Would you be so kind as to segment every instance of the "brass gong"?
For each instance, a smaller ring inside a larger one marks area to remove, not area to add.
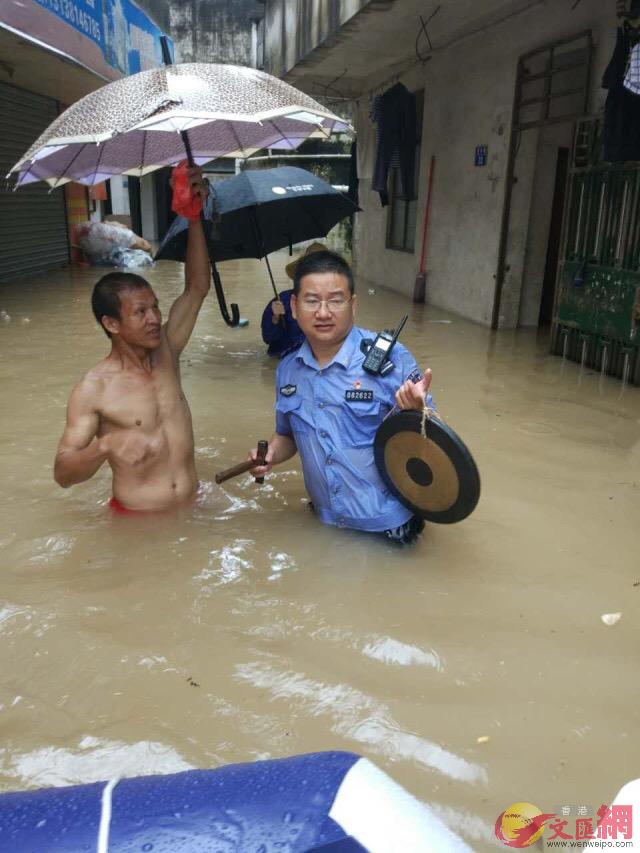
[[[465,518],[474,510],[480,495],[480,480],[477,467],[467,447],[452,429],[437,418],[426,418],[423,435],[422,413],[417,411],[402,411],[385,419],[377,431],[374,444],[374,458],[379,472],[388,489],[408,508],[428,521],[440,523],[455,523]]]

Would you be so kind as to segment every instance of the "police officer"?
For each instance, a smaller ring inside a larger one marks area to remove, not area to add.
[[[425,524],[386,490],[376,468],[373,451],[375,434],[382,421],[393,408],[422,410],[425,405],[435,408],[429,390],[431,371],[422,372],[411,353],[398,342],[393,351],[394,370],[385,376],[371,375],[361,368],[365,357],[361,347],[362,338],[376,336],[354,325],[356,302],[352,272],[346,261],[332,252],[324,251],[305,256],[296,267],[291,305],[293,315],[307,338],[303,344],[282,359],[276,373],[276,430],[270,441],[265,465],[252,469],[254,476],[263,476],[275,466],[300,453],[305,483],[316,514],[326,524],[385,534],[389,539],[403,543],[413,542]],[[255,448],[249,458],[257,459]]]

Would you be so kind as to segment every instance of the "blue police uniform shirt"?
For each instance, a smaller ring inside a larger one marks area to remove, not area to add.
[[[405,380],[419,381],[423,373],[410,352],[397,342],[390,357],[396,367],[386,376],[372,376],[363,370],[364,355],[360,347],[362,338],[375,338],[375,333],[353,326],[339,351],[327,365],[320,367],[307,341],[297,350],[284,356],[276,371],[276,433],[294,438],[301,459],[305,484],[317,515],[324,523],[367,531],[382,531],[403,525],[413,514],[386,489],[375,464],[373,448],[376,431],[385,417],[395,407],[395,392]],[[430,393],[426,404],[435,409]]]

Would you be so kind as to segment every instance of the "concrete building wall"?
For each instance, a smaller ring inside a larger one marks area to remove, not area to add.
[[[214,62],[254,66],[256,53],[256,38],[254,22],[262,18],[264,14],[264,6],[256,0],[235,0],[231,3],[226,0],[170,0],[170,28],[178,62]]]
[[[345,38],[342,28],[360,11],[369,4],[370,0],[282,0],[266,3],[265,16],[266,49],[265,68],[268,72],[277,76],[283,76],[315,48],[328,42],[334,38]]]
[[[371,75],[372,92],[359,98],[356,118],[360,159],[360,204],[365,210],[358,215],[354,245],[358,280],[411,294],[417,270],[429,159],[435,154],[436,163],[427,264],[427,301],[483,324],[490,324],[494,293],[517,62],[521,54],[555,40],[592,28],[596,45],[592,82],[592,111],[597,111],[605,98],[599,83],[613,47],[616,27],[615,9],[601,0],[583,0],[572,12],[570,4],[540,4],[483,32],[456,42],[425,65],[415,65],[399,78],[411,90],[425,89],[425,102],[418,207],[416,249],[414,255],[385,249],[387,214],[370,188],[375,152],[375,128],[368,118],[370,94],[386,90],[390,82]],[[536,162],[541,160],[538,131],[527,131],[523,136],[519,153],[510,232],[509,270],[504,285],[500,325],[514,327],[518,322],[527,246],[530,256],[545,230],[544,216],[536,225],[538,231],[528,243]],[[549,173],[538,176],[548,189],[538,187],[532,210],[548,212]],[[487,167],[474,167],[474,149],[479,144],[488,144],[489,154]],[[530,323],[537,294],[528,291],[522,318]],[[546,135],[541,145],[552,145],[553,138]],[[539,278],[539,271],[529,267],[530,274]]]
[[[170,4],[169,0],[135,0],[137,5],[147,13],[165,33],[170,34],[169,28],[170,24]]]

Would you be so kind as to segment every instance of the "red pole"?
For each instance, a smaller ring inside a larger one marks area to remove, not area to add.
[[[415,280],[413,300],[416,303],[424,303],[425,299],[426,281],[425,261],[428,231],[430,216],[433,184],[435,165],[435,155],[431,156],[428,183],[428,189],[423,222],[423,228],[419,270]]]

